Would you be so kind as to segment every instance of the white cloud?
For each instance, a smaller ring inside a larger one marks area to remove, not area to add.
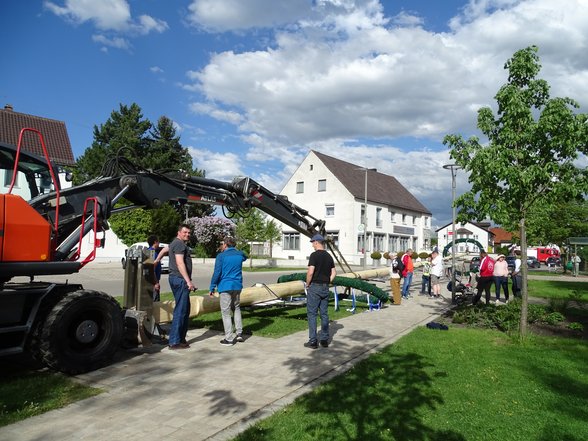
[[[150,71],[155,74],[160,74],[164,73],[164,70],[158,66],[153,66],[149,68]]]
[[[271,1],[263,0],[193,0],[189,7],[190,14],[187,18],[192,25],[213,31],[240,30],[257,27],[263,27],[278,26],[295,21],[307,15],[311,1],[307,0]]]
[[[122,39],[118,34],[139,35],[145,35],[151,32],[161,33],[168,29],[168,24],[164,21],[145,15],[139,16],[138,20],[134,20],[131,15],[130,5],[127,0],[65,0],[63,7],[51,1],[44,1],[45,8],[57,15],[75,24],[82,24],[90,21],[101,33],[108,32],[114,34],[114,37],[103,37],[116,44],[109,44],[113,47],[127,49],[124,45],[118,45]]]
[[[130,50],[131,46],[129,42],[125,38],[117,37],[110,38],[103,35],[96,34],[92,36],[92,40],[97,43],[101,44],[104,46],[112,47],[117,49]]]
[[[215,152],[207,149],[194,147],[188,147],[189,152],[193,159],[194,167],[206,170],[206,177],[223,181],[230,181],[236,176],[241,176],[245,175],[241,168],[241,160],[238,154],[232,153],[225,153]]]
[[[426,31],[419,16],[406,12],[387,17],[381,3],[370,0],[316,1],[304,11],[296,11],[290,20],[278,11],[259,9],[262,2],[217,0],[211,3],[204,0],[192,2],[192,22],[203,28],[218,30],[242,30],[249,27],[283,24],[275,33],[275,41],[265,50],[215,53],[203,69],[187,73],[190,83],[183,88],[201,94],[206,98],[190,105],[193,110],[234,124],[249,149],[243,158],[258,165],[262,161],[280,161],[283,167],[275,173],[259,170],[257,176],[268,180],[276,191],[311,147],[333,156],[366,166],[373,166],[396,177],[442,220],[450,219],[450,175],[440,167],[449,160],[447,152],[440,142],[445,134],[460,133],[467,137],[476,133],[477,111],[482,106],[495,106],[494,95],[507,80],[504,63],[517,50],[533,44],[538,45],[543,68],[539,76],[550,82],[552,96],[569,96],[578,100],[584,109],[588,104],[588,58],[584,55],[588,37],[588,7],[585,0],[570,0],[564,3],[547,0],[471,0],[444,33]],[[412,151],[397,149],[394,139],[418,138],[422,147]],[[241,8],[250,8],[257,15],[238,24],[234,14],[241,13]],[[465,176],[458,176],[458,188],[466,189]]]

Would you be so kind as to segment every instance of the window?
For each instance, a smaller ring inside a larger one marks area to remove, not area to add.
[[[286,250],[300,250],[300,233],[283,233],[283,249]]]
[[[382,208],[378,207],[377,209],[376,207],[376,227],[382,227]],[[377,249],[381,249],[383,248],[379,248]]]
[[[360,222],[365,225],[365,206],[364,204],[361,204],[361,210],[360,217],[361,221]]]
[[[313,164],[312,165],[311,163],[309,168],[311,172],[313,169]]]
[[[406,220],[407,216],[406,214],[402,214],[402,223],[405,224],[406,224]]]
[[[400,237],[400,251],[406,251],[411,246],[410,243],[410,238],[408,237]]]
[[[300,181],[296,183],[296,192],[297,194],[304,193],[304,182],[302,181]]]
[[[6,187],[10,187],[13,175],[13,169],[7,169],[5,170],[4,179],[4,186]],[[18,173],[17,175],[14,182],[15,187],[18,187]]]
[[[325,217],[333,217],[335,214],[335,208],[334,204],[326,204],[325,207]]]
[[[326,190],[326,179],[321,179],[319,180],[318,181],[318,191],[321,192],[325,192]]]
[[[390,235],[388,239],[388,251],[395,252],[399,251],[399,236]]]
[[[424,227],[427,228],[428,228],[429,224],[429,219],[427,215],[424,219]]]
[[[358,238],[358,252],[363,252],[364,250],[364,235],[359,233]],[[371,251],[371,239],[369,233],[365,238],[366,245],[365,247],[365,251],[367,252]]]
[[[417,216],[416,218],[416,216],[412,216],[412,224],[415,225],[416,223]]]
[[[327,231],[326,233],[328,238],[334,243],[334,245],[338,247],[339,245],[339,231]]]
[[[385,251],[384,244],[385,235],[383,234],[374,234],[374,250],[381,251]]]
[[[394,222],[395,220],[395,214],[397,214],[393,211],[390,211],[390,218],[391,222]]]

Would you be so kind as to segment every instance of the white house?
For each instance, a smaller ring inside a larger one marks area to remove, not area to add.
[[[456,249],[456,253],[479,253],[480,249],[480,245],[487,251],[493,244],[493,239],[494,235],[489,229],[491,223],[473,223],[468,222],[464,223],[455,223]],[[436,230],[439,250],[442,252],[447,246],[451,244],[453,236],[453,224],[451,223]],[[449,253],[452,250],[448,249]]]
[[[365,250],[366,263],[371,263],[370,255],[372,251],[391,252],[405,251],[408,247],[418,251],[430,250],[431,224],[431,212],[392,176],[331,157],[316,151],[310,151],[280,192],[295,204],[305,209],[316,218],[325,220],[327,233],[334,241],[349,264],[362,264]],[[277,258],[294,259],[307,259],[312,250],[308,238],[282,223],[283,238],[281,243],[274,245],[273,256]],[[365,209],[367,199],[367,214]]]

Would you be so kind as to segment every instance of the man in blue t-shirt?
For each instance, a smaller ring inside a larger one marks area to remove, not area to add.
[[[225,336],[220,342],[223,346],[231,346],[238,342],[243,342],[242,330],[242,321],[240,307],[240,294],[243,287],[242,268],[242,264],[246,257],[243,252],[235,248],[236,243],[234,237],[228,236],[223,239],[221,246],[221,251],[216,258],[214,270],[210,284],[209,295],[213,297],[215,288],[219,291],[221,312]],[[236,335],[233,334],[233,325],[231,317],[231,310],[233,314]]]

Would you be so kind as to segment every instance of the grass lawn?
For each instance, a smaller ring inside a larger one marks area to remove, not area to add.
[[[555,281],[541,280],[528,280],[529,295],[534,297],[547,298],[557,298],[561,299],[566,298],[575,299],[576,295],[579,296],[577,300],[588,301],[588,282],[567,281],[559,280]]]
[[[588,346],[585,341],[559,338],[532,337],[522,346],[506,335],[495,331],[451,327],[448,332],[419,328],[379,353],[359,363],[348,372],[321,386],[265,420],[253,426],[235,439],[239,441],[270,440],[443,440],[455,441],[462,440],[559,440],[578,441],[588,439],[588,378],[585,373],[588,360]]]
[[[44,371],[24,370],[17,366],[2,362],[0,366],[0,426],[4,426],[50,410],[62,407],[74,402],[102,393],[102,390],[84,386],[61,374]]]

